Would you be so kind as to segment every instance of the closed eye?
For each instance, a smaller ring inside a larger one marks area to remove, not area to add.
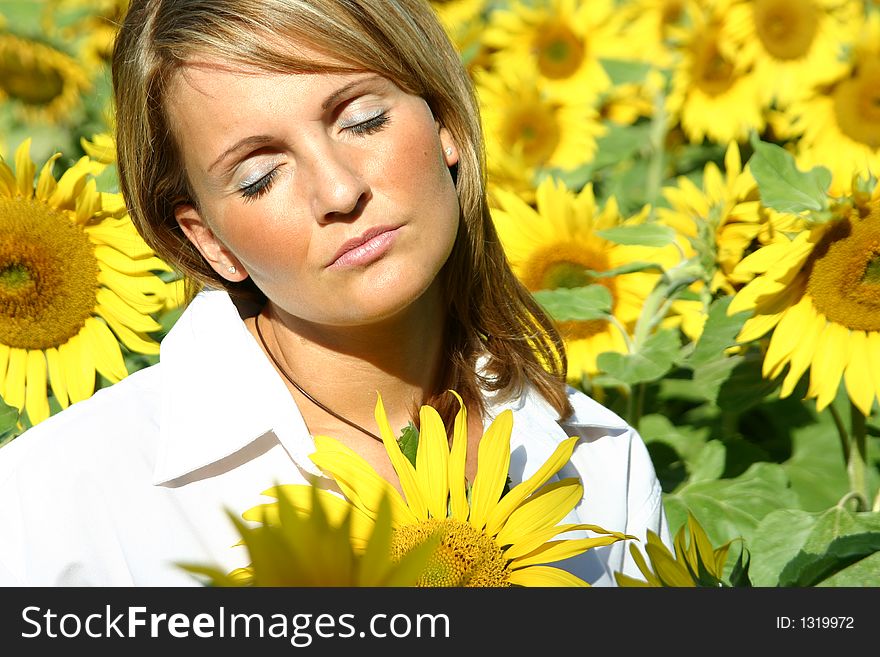
[[[274,180],[278,173],[279,168],[276,167],[254,182],[240,187],[240,193],[244,200],[248,202],[258,199],[269,191]]]
[[[360,123],[351,126],[345,129],[357,135],[370,135],[378,132],[384,128],[390,122],[390,118],[384,111],[382,113]]]

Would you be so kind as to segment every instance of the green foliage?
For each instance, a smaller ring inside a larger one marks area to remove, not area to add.
[[[601,285],[596,284],[577,288],[560,288],[549,290],[541,290],[534,293],[535,298],[550,315],[560,321],[587,321],[607,318],[611,310],[611,295],[608,289]]]
[[[804,212],[819,212],[827,209],[829,204],[827,191],[831,183],[831,172],[823,167],[815,167],[809,171],[805,172],[798,169],[793,156],[779,145],[762,141],[753,136],[752,145],[755,150],[753,157],[748,162],[760,190],[761,199],[764,205],[778,211],[798,214]]]

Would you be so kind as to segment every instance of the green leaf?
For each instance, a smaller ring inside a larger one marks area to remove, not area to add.
[[[415,466],[416,462],[416,457],[419,439],[419,431],[411,421],[402,430],[401,435],[398,439],[398,444],[404,456]]]
[[[21,431],[19,425],[21,417],[18,409],[5,403],[0,397],[0,447],[19,435]]]
[[[599,61],[610,78],[613,85],[618,85],[632,83],[636,83],[644,81],[648,73],[651,69],[651,64],[636,60],[628,60],[608,58],[600,58]]]
[[[779,586],[788,587],[806,587],[815,586],[829,577],[857,562],[880,551],[880,532],[868,532],[844,536],[832,541],[824,553],[814,554],[802,551],[786,565],[779,577]],[[863,582],[863,586],[880,586],[880,581]]]
[[[826,167],[815,167],[805,172],[798,169],[793,156],[781,146],[761,141],[754,134],[751,141],[755,152],[749,160],[749,166],[758,186],[761,200],[764,205],[780,212],[799,213],[807,211],[818,212],[828,208],[828,191],[832,177],[831,173]]]
[[[789,488],[784,470],[777,464],[759,463],[754,464],[744,473],[737,478],[689,483],[683,486],[674,494],[667,495],[664,501],[671,528],[674,532],[686,520],[688,511],[692,512],[708,534],[713,545],[719,545],[742,536],[748,546],[761,520],[768,514],[781,508],[797,506],[797,497]],[[753,552],[752,564],[756,563],[757,555]]]
[[[628,126],[622,126],[612,123],[607,124],[608,132],[597,139],[596,155],[592,163],[593,169],[597,170],[632,159],[649,141],[651,124],[647,122]]]
[[[670,370],[680,351],[680,339],[677,331],[667,330],[659,330],[647,338],[637,353],[624,354],[613,352],[600,353],[597,359],[597,363],[600,370],[615,379],[628,385],[657,380]]]
[[[630,245],[656,247],[661,247],[672,243],[675,239],[675,232],[672,228],[656,223],[644,223],[639,225],[627,226],[619,226],[595,232],[604,239],[623,245]]]
[[[744,323],[751,315],[751,311],[744,311],[731,316],[727,316],[727,309],[733,297],[727,296],[716,300],[712,303],[701,335],[693,351],[680,365],[693,368],[716,361],[726,359],[725,350],[736,345],[736,336]]]
[[[594,278],[608,278],[633,273],[647,271],[653,271],[661,274],[664,271],[662,266],[656,263],[637,261],[627,263],[615,268],[601,271],[591,270],[585,270],[585,273]]]
[[[549,315],[558,321],[585,321],[603,319],[607,318],[611,311],[612,300],[610,291],[602,285],[590,285],[585,287],[571,288],[558,288],[550,290],[540,290],[534,293],[536,299]]]

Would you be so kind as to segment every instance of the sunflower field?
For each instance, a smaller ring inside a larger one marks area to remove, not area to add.
[[[557,322],[567,346],[569,382],[618,413],[643,435],[663,487],[665,507],[676,542],[674,553],[649,540],[645,582],[618,580],[623,585],[811,587],[816,586],[880,586],[880,22],[880,2],[867,0],[437,0],[432,3],[473,79],[483,119],[491,214],[514,271]],[[115,179],[109,53],[128,0],[0,0],[0,444],[13,440],[30,427],[158,359],[159,343],[181,312],[183,284],[135,233]]]

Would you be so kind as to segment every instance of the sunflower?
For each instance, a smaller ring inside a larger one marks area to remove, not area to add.
[[[534,190],[534,179],[542,169],[570,170],[591,160],[596,150],[596,139],[608,130],[600,123],[597,111],[589,103],[573,99],[555,99],[548,95],[542,82],[531,73],[508,71],[495,73],[481,72],[475,77],[485,135],[489,176],[493,183],[519,192],[528,198]]]
[[[714,261],[714,271],[710,285],[711,291],[732,294],[750,279],[743,272],[733,273],[736,267],[746,254],[756,247],[784,238],[783,231],[796,230],[800,224],[794,215],[782,215],[760,205],[756,183],[747,167],[743,167],[738,142],[730,142],[726,151],[723,170],[711,161],[704,166],[701,186],[697,186],[691,179],[683,176],[676,181],[676,185],[664,188],[663,193],[667,206],[657,208],[658,218],[685,236]]]
[[[729,307],[729,313],[751,310],[754,314],[744,325],[736,340],[741,343],[757,340],[772,330],[763,364],[763,375],[774,379],[788,369],[780,390],[780,397],[788,397],[809,367],[810,377],[806,398],[816,398],[817,409],[821,411],[835,398],[842,378],[852,403],[865,415],[869,414],[875,397],[880,396],[880,189],[876,188],[865,200],[854,196],[853,202],[836,206],[833,219],[825,223],[806,227],[791,238],[767,245],[744,259],[737,269],[758,275],[734,297]]]
[[[90,86],[88,76],[81,66],[72,58],[54,47],[8,33],[0,33],[0,101],[12,101],[17,109],[28,121],[58,123],[68,119],[71,112],[81,104],[83,94]]]
[[[677,55],[676,45],[692,20],[691,16],[700,10],[694,0],[632,0],[621,5],[618,10],[625,15],[625,35],[630,45],[629,56],[648,62],[652,62],[659,68],[669,68],[674,65]]]
[[[575,385],[584,377],[597,373],[597,355],[609,351],[628,353],[627,333],[631,331],[640,314],[644,301],[656,284],[660,274],[646,271],[597,278],[590,272],[602,272],[635,262],[655,262],[662,266],[675,264],[678,252],[673,246],[662,249],[616,244],[596,235],[597,231],[623,225],[638,223],[643,219],[641,215],[627,219],[622,219],[613,196],[601,210],[598,206],[590,183],[577,194],[548,176],[536,189],[536,207],[530,206],[515,194],[499,189],[493,192],[498,206],[492,209],[492,217],[507,256],[516,275],[530,291],[581,287],[596,283],[606,287],[611,295],[613,320],[564,321],[557,324],[566,345],[569,367],[568,380]]]
[[[861,36],[854,49],[847,73],[822,92],[793,103],[787,112],[790,122],[790,131],[797,136],[797,158],[800,167],[807,169],[820,164],[831,170],[833,177],[833,190],[846,193],[854,176],[865,172],[880,173],[880,14],[872,12],[864,23]]]
[[[56,35],[67,42],[78,42],[80,58],[93,67],[108,66],[112,55],[112,49],[116,34],[128,9],[129,0],[47,0],[44,5],[41,20],[45,34]]]
[[[852,44],[860,24],[862,3],[857,0],[744,0],[733,5],[727,14],[725,25],[731,39],[739,44],[738,51],[741,65],[752,69],[762,94],[762,102],[767,105],[774,103],[784,107],[800,96],[812,93],[814,87],[832,81],[845,72],[848,63],[841,56]]]
[[[395,560],[434,536],[440,543],[416,584],[420,586],[504,587],[509,586],[588,586],[586,582],[551,564],[580,554],[590,549],[634,537],[588,524],[558,524],[582,499],[583,487],[577,479],[569,478],[547,483],[569,460],[578,438],[565,439],[536,473],[504,494],[509,465],[512,412],[505,409],[494,419],[480,440],[477,473],[472,486],[466,481],[467,419],[463,403],[455,419],[451,449],[441,417],[431,405],[420,408],[420,435],[414,465],[400,451],[379,396],[374,413],[387,453],[400,480],[403,496],[357,454],[334,439],[316,435],[313,461],[334,478],[345,498],[323,489],[317,490],[331,518],[351,517],[352,544],[364,546],[374,527],[382,498],[390,500],[393,533],[390,549]],[[309,513],[314,490],[308,485],[284,485],[265,492],[276,498],[287,497],[296,509]],[[246,519],[270,518],[274,504],[256,506],[242,515]],[[552,540],[559,535],[574,531],[595,533],[593,537]]]
[[[169,271],[169,267],[155,256],[134,229],[120,195],[96,192],[95,180],[89,178],[97,168],[84,156],[56,181],[51,170],[60,154],[53,155],[44,165],[34,186],[36,165],[30,158],[30,138],[15,150],[15,173],[0,160],[0,394],[9,404],[25,410],[32,425],[42,421],[50,414],[47,383],[62,408],[93,395],[96,371],[113,383],[128,375],[118,341],[134,352],[158,354],[158,344],[147,334],[162,327],[149,315],[163,308],[168,287],[153,271]]]
[[[216,566],[180,563],[180,567],[197,576],[206,578],[206,585],[229,587],[269,587],[343,586],[352,587],[375,586],[415,586],[439,542],[439,536],[432,536],[396,559],[391,552],[392,532],[390,504],[386,498],[381,501],[365,545],[356,550],[352,543],[350,525],[356,507],[350,506],[341,518],[330,518],[315,486],[307,514],[299,512],[282,493],[278,498],[277,504],[264,506],[258,525],[251,527],[229,514],[249,555],[250,563],[227,574]]]
[[[599,59],[603,57],[616,57],[626,55],[629,46],[621,36],[622,25],[613,0],[549,0],[543,3],[510,3],[492,10],[484,37],[485,43],[496,51],[492,58],[496,70],[532,70],[544,81],[549,92],[558,97],[591,100],[611,86],[611,81]]]
[[[467,68],[471,72],[489,67],[488,48],[484,42],[483,35],[489,10],[487,0],[432,0],[431,4],[451,41],[455,46]]]
[[[677,532],[674,541],[674,555],[655,532],[648,530],[645,551],[651,561],[649,566],[640,551],[632,544],[629,550],[646,581],[639,580],[619,572],[614,574],[617,584],[622,587],[718,587],[734,585],[748,585],[747,560],[741,556],[739,568],[732,573],[733,584],[724,581],[724,569],[733,540],[714,549],[708,535],[689,510],[687,521]]]
[[[757,79],[751,74],[738,66],[734,44],[724,37],[722,29],[726,0],[719,0],[709,14],[694,13],[692,22],[681,39],[680,57],[673,71],[672,86],[667,102],[667,112],[672,117],[678,117],[683,131],[691,142],[698,143],[706,138],[721,143],[745,139],[753,129],[760,133],[765,126]]]

